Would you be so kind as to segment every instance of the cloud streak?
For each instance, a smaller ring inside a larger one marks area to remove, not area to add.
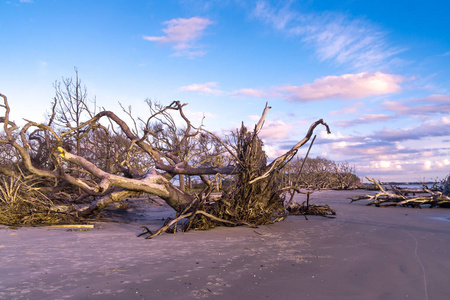
[[[399,116],[421,116],[435,114],[450,114],[450,95],[440,95],[436,94],[421,98],[415,98],[409,99],[403,102],[395,101],[386,101],[381,105],[384,109],[395,112]]]
[[[257,97],[255,98],[266,97],[268,93],[262,90],[261,90],[249,88],[244,88],[239,90],[231,92],[230,94],[234,96],[251,97]]]
[[[179,88],[180,91],[187,92],[196,92],[215,95],[217,96],[223,94],[223,91],[222,91],[213,87],[217,87],[217,82],[206,82],[208,83],[198,84],[193,84],[185,86]]]
[[[286,5],[279,7],[273,7],[266,1],[258,1],[255,6],[253,15],[289,36],[294,37],[300,37],[302,41],[311,46],[315,50],[315,54],[319,61],[325,61],[332,62],[338,65],[350,65],[356,70],[375,70],[384,66],[393,59],[395,55],[404,50],[390,45],[385,32],[367,20],[360,18],[352,18],[346,15],[338,13],[331,13],[311,14],[301,13],[290,8],[291,1]]]
[[[346,100],[359,99],[377,95],[396,93],[402,88],[398,84],[403,80],[401,76],[382,73],[381,72],[371,73],[363,72],[356,74],[347,74],[339,76],[327,76],[316,80],[312,83],[299,86],[289,86],[277,88],[277,91],[281,94],[284,99],[301,102],[316,101],[331,99],[342,99]]]
[[[289,139],[291,136],[291,131],[293,128],[294,124],[287,124],[284,122],[280,120],[276,121],[266,121],[259,135],[263,140],[272,141],[282,140]]]
[[[182,18],[174,19],[162,23],[168,26],[162,30],[166,34],[162,36],[143,36],[144,40],[165,44],[172,44],[172,47],[175,51],[174,56],[186,56],[192,58],[204,55],[206,52],[202,50],[198,50],[200,47],[196,43],[205,33],[206,28],[214,22],[206,18],[192,17],[193,18],[186,19]]]
[[[290,101],[303,102],[307,102],[337,99],[351,100],[356,99],[360,99],[372,96],[395,93],[401,90],[399,83],[403,81],[402,77],[398,75],[387,74],[379,72],[373,73],[364,72],[356,74],[346,74],[339,76],[327,76],[316,80],[312,83],[298,86],[290,85],[275,87],[266,90],[262,90],[249,88],[244,88],[228,93],[230,95],[244,97],[267,98],[279,98]],[[181,91],[196,91],[218,95],[222,94],[222,91],[210,88],[216,86],[215,81],[203,84],[194,84],[180,88]]]
[[[384,129],[379,131],[375,131],[370,137],[371,139],[389,141],[398,141],[415,140],[419,140],[423,138],[435,137],[439,137],[450,136],[450,127],[446,124],[442,122],[441,123],[433,122],[427,122],[416,127],[408,129]]]
[[[342,127],[350,127],[358,125],[371,124],[369,123],[383,122],[394,118],[393,116],[382,114],[364,114],[359,118],[351,120],[345,120],[338,123],[335,125]]]

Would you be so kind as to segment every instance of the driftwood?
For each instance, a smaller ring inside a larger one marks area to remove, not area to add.
[[[181,230],[212,228],[219,225],[228,226],[244,225],[253,226],[268,224],[282,220],[287,216],[284,193],[297,187],[284,187],[276,178],[286,165],[311,138],[316,127],[322,125],[330,133],[328,125],[321,119],[313,123],[303,139],[269,164],[263,149],[263,143],[258,136],[270,108],[267,104],[258,123],[251,129],[244,126],[232,133],[229,140],[220,138],[202,127],[194,127],[184,114],[183,108],[186,104],[176,101],[167,106],[150,107],[151,113],[140,130],[132,117],[134,129],[113,112],[104,110],[96,114],[90,112],[87,121],[78,120],[71,125],[55,127],[53,121],[57,112],[54,108],[47,124],[28,121],[21,129],[9,119],[10,109],[6,95],[0,94],[3,101],[4,116],[0,117],[0,125],[4,125],[0,137],[0,145],[14,152],[19,159],[21,169],[30,177],[44,183],[37,186],[39,192],[44,193],[49,203],[42,211],[52,214],[85,218],[95,216],[108,204],[139,195],[150,195],[159,197],[176,211],[176,218],[171,220],[155,233],[146,232],[150,238],[165,232],[176,231],[178,223],[182,223]],[[210,176],[220,177],[230,175],[230,185],[225,188],[220,198],[213,201],[210,196],[214,187]],[[198,176],[206,186],[200,193],[192,193],[183,188],[184,176]],[[72,203],[65,207],[53,205],[55,193],[71,200],[84,197],[84,203]],[[178,129],[169,112],[177,114],[184,122],[185,129]],[[98,138],[98,142],[80,150],[78,146],[92,138]],[[59,190],[64,184],[76,198],[72,197],[64,190]],[[5,170],[4,176],[12,178]],[[176,179],[180,183],[179,187],[175,185]],[[107,129],[103,123],[111,125]],[[132,112],[125,111],[130,117]]]
[[[392,191],[387,191],[382,187],[381,182],[365,177],[371,182],[377,186],[380,191],[375,195],[367,195],[350,198],[352,203],[361,200],[366,200],[370,201],[367,205],[374,205],[378,207],[397,206],[414,207],[421,208],[422,205],[428,205],[431,207],[439,207],[450,208],[450,197],[444,194],[440,191],[433,191],[425,187],[421,189],[403,189],[392,186]]]
[[[336,215],[336,211],[332,209],[327,205],[322,205],[310,204],[310,195],[320,189],[318,188],[309,189],[305,191],[299,188],[302,184],[301,176],[304,165],[308,157],[313,144],[315,140],[316,136],[314,136],[309,147],[305,156],[302,164],[296,176],[297,180],[292,184],[294,185],[284,188],[285,189],[290,198],[286,205],[286,209],[290,215],[303,215],[307,221],[308,220],[307,215],[315,215],[333,218],[335,218],[330,216]],[[296,193],[302,194],[306,194],[307,200],[300,204],[293,200]]]
[[[336,215],[336,211],[333,209],[328,205],[323,205],[309,204],[309,193],[308,194],[307,193],[308,199],[301,204],[294,202],[287,207],[287,209],[290,215],[302,215],[304,216],[306,220],[308,220],[307,215],[324,216],[322,217],[332,218]]]

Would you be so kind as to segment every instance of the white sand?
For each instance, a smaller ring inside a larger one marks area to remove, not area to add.
[[[22,228],[15,230],[0,226],[0,299],[198,299],[202,298],[225,299],[450,299],[450,220],[450,210],[440,209],[383,208],[367,207],[363,201],[350,204],[348,198],[366,191],[325,191],[312,194],[312,203],[330,204],[337,212],[337,218],[309,217],[308,222],[302,216],[292,216],[280,223],[255,229],[246,227],[232,228],[217,228],[213,230],[163,235],[151,240],[135,237],[141,232],[140,225],[148,225],[152,230],[161,225],[161,218],[170,212],[167,207],[153,206],[144,210],[134,209],[124,214],[129,223],[97,223],[96,228],[85,231],[69,231],[65,228]]]

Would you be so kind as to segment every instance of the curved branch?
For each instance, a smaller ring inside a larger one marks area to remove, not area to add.
[[[211,175],[220,174],[229,175],[235,173],[235,167],[231,166],[223,167],[198,167],[194,168],[188,165],[187,163],[183,162],[183,163],[172,166],[157,163],[155,166],[157,169],[162,170],[168,172],[172,174],[195,175]]]
[[[60,157],[67,161],[82,167],[93,175],[102,181],[93,189],[97,193],[103,193],[112,187],[120,187],[129,190],[139,191],[151,194],[162,198],[173,208],[177,211],[181,211],[184,206],[186,205],[187,199],[192,199],[191,196],[183,192],[174,186],[166,179],[162,175],[158,174],[155,170],[151,170],[146,174],[144,178],[140,179],[127,178],[105,172],[84,158],[73,154],[58,146]]]
[[[312,124],[309,129],[307,133],[303,139],[295,145],[288,151],[284,154],[275,159],[272,163],[268,165],[264,174],[254,179],[249,182],[251,184],[262,179],[267,177],[271,173],[276,170],[281,166],[283,166],[285,162],[290,160],[297,152],[299,148],[309,141],[316,127],[321,124],[326,127],[327,133],[330,134],[331,132],[328,125],[321,119]]]
[[[1,107],[5,108],[5,113],[4,117],[1,118],[0,121],[4,123],[4,130],[6,134],[8,139],[11,140],[13,139],[12,135],[12,131],[13,131],[19,128],[18,127],[15,123],[10,121],[9,119],[10,109],[7,99],[7,97],[3,94],[0,93],[0,97],[2,97],[4,101],[3,100],[4,104],[0,106]],[[10,125],[12,127],[7,127]]]

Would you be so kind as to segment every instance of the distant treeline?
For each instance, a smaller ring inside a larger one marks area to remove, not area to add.
[[[355,175],[355,166],[351,166],[348,162],[337,162],[320,157],[312,158],[307,158],[305,162],[303,158],[296,157],[295,159],[291,160],[279,175],[278,180],[282,181],[283,185],[291,186],[294,185],[298,185],[304,188],[340,189],[351,189],[359,187],[360,183],[360,179]]]

